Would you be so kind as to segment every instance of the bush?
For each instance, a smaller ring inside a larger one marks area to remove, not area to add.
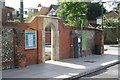
[[[118,43],[117,40],[117,29],[115,28],[105,28],[104,31],[104,43],[107,44],[114,44]]]

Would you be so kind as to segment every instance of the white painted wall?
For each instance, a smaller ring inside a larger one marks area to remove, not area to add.
[[[5,0],[0,0],[0,7],[4,7],[5,5],[4,6]]]
[[[100,18],[98,19],[97,20],[97,24],[100,24],[101,26],[102,22],[102,19]],[[113,18],[110,18],[106,20],[113,20],[115,22],[118,22],[118,18],[114,18],[114,20]]]
[[[100,25],[102,24],[102,19],[97,19],[97,24],[101,24]]]

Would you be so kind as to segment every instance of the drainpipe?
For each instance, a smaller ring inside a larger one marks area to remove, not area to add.
[[[103,3],[101,4],[101,8],[102,20],[102,31],[104,28],[103,25],[104,27],[103,22],[104,19],[103,14]]]
[[[82,39],[83,27],[83,19],[81,19],[81,56],[80,54],[81,58],[83,55],[82,51],[82,47],[83,43],[82,45]]]
[[[23,14],[24,16],[23,5],[23,0],[20,0],[20,22],[24,22],[24,17]]]

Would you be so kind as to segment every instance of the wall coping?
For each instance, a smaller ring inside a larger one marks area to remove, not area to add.
[[[3,26],[7,26],[13,28],[19,28],[20,29],[25,30],[31,26],[29,23],[24,23],[12,22],[6,22],[2,23]]]
[[[37,16],[33,16],[27,23],[31,23],[35,18],[45,18],[58,19],[62,19],[58,17],[49,16],[43,15],[35,15]]]

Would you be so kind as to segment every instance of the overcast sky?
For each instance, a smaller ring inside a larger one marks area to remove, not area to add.
[[[39,3],[41,3],[43,7],[44,6],[50,6],[50,4],[57,4],[57,0],[23,0],[24,2],[24,8],[32,8],[37,7]],[[14,9],[19,9],[20,4],[20,0],[5,0],[5,5],[8,6],[16,8]]]
[[[24,8],[33,8],[37,7],[37,6],[40,2],[42,6],[47,6],[48,7],[52,4],[57,4],[57,0],[23,0],[24,2]],[[19,4],[20,0],[5,0],[5,5],[8,6],[12,7],[18,10],[19,10],[20,2]],[[112,4],[107,5],[109,4],[105,4],[105,5],[108,11],[109,9],[109,11],[112,10],[113,6],[112,8]],[[101,0],[104,1],[116,1],[114,0]],[[96,1],[101,1],[99,0],[93,0]],[[120,2],[120,0],[115,0],[118,1]],[[90,0],[88,0],[88,1],[89,1]]]

